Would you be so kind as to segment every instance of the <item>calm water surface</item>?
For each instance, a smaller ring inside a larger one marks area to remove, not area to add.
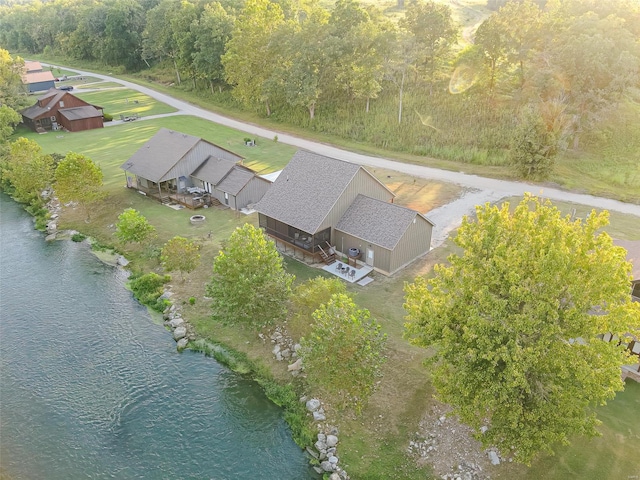
[[[226,369],[207,357],[189,352],[178,354],[170,333],[152,321],[145,309],[136,303],[123,285],[123,273],[101,263],[90,253],[86,245],[65,241],[45,242],[42,234],[33,230],[31,218],[5,195],[0,194],[0,472],[14,479],[75,479],[80,478],[219,479],[314,479],[306,458],[292,440],[280,410],[268,401],[255,383]]]

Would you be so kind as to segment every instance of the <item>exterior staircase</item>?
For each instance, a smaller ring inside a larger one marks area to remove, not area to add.
[[[327,241],[326,243],[325,241],[327,250],[323,249],[322,246],[318,245],[318,246],[320,250],[320,255],[323,260],[325,264],[329,265],[333,264],[336,260],[336,255],[335,250]]]

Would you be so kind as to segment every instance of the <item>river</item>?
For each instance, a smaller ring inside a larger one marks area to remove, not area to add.
[[[294,443],[280,409],[269,401],[256,383],[225,368],[210,358],[187,351],[177,354],[170,332],[153,322],[145,308],[136,303],[124,286],[124,273],[97,260],[86,245],[65,241],[44,242],[44,235],[34,230],[30,216],[4,194],[0,196],[0,476],[15,480],[30,479],[214,479],[218,480],[267,479],[294,480],[315,478],[306,457]]]

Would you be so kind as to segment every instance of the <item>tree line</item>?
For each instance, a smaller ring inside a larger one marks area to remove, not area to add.
[[[519,172],[528,177],[546,176],[557,148],[578,148],[582,137],[593,131],[631,89],[640,86],[640,6],[631,0],[569,0],[488,2],[488,8],[498,8],[470,35],[465,35],[467,47],[461,48],[462,33],[448,5],[422,0],[407,3],[403,17],[396,23],[377,8],[351,0],[337,0],[330,10],[316,2],[285,0],[101,0],[58,0],[0,7],[0,42],[7,48],[30,53],[49,52],[82,60],[94,61],[133,72],[160,65],[170,66],[177,85],[232,98],[238,105],[281,121],[399,151],[478,163],[500,164],[527,159]],[[524,154],[509,157],[506,151],[520,144]]]

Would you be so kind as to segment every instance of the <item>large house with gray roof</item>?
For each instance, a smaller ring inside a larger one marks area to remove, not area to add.
[[[395,194],[364,168],[358,165],[304,151],[298,151],[291,160],[256,207],[260,227],[279,244],[320,260],[329,249],[345,254],[355,248],[362,257],[359,261],[389,276],[429,251],[433,224],[423,215],[410,209],[392,204]]]
[[[257,175],[250,169],[242,165],[243,157],[198,137],[162,128],[125,162],[121,167],[126,172],[127,186],[165,203],[176,202],[194,208],[218,202],[238,211],[258,202],[272,183]]]

